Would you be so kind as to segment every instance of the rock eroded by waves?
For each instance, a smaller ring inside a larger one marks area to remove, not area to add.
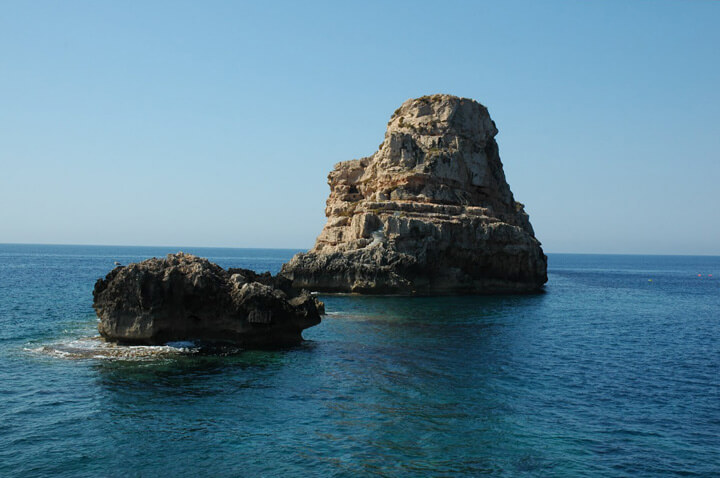
[[[99,332],[105,339],[119,343],[154,345],[173,341],[190,340],[220,343],[230,343],[253,347],[279,346],[295,344],[302,340],[302,330],[320,323],[323,304],[307,292],[292,290],[290,281],[280,276],[273,276],[244,269],[224,269],[206,259],[180,252],[162,259],[154,258],[138,263],[117,267],[104,278],[96,282],[93,294],[95,311],[100,319]]]
[[[327,222],[311,251],[296,255],[281,271],[292,280],[295,287],[330,292],[388,293],[473,293],[530,292],[539,290],[547,280],[547,261],[521,203],[515,201],[505,177],[494,137],[498,132],[485,107],[473,100],[447,95],[435,95],[406,101],[391,117],[384,140],[376,153],[366,158],[338,163],[328,177],[331,190],[326,209]]]

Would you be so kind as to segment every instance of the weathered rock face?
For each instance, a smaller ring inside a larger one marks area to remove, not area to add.
[[[406,101],[391,117],[384,140],[376,153],[367,158],[338,163],[328,177],[331,190],[326,209],[328,220],[313,249],[297,255],[283,267],[282,273],[293,281],[293,286],[328,292],[399,293],[406,294],[531,292],[540,290],[547,279],[547,261],[521,203],[515,201],[505,178],[494,137],[498,132],[485,107],[473,100],[446,95],[434,95]]]
[[[295,293],[287,279],[279,276],[273,277],[268,273],[260,275],[246,269],[224,269],[208,260],[182,253],[168,255],[164,260],[155,258],[113,269],[105,278],[97,281],[93,292],[95,309],[100,321],[98,328],[102,336],[109,340],[129,344],[163,344],[170,341],[198,340],[208,342],[232,343],[244,346],[257,347],[290,345],[300,342],[302,330],[320,323],[324,305],[305,291]]]

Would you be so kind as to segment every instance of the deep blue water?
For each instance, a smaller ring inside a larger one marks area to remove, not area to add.
[[[228,356],[204,356],[167,352],[118,358],[92,358],[96,321],[91,305],[94,280],[110,271],[115,260],[125,263],[178,251],[166,248],[0,245],[0,476],[332,476],[454,476],[487,474],[498,476],[718,476],[720,468],[720,257],[552,255],[546,294],[530,296],[416,298],[325,296],[328,315],[319,326],[305,331],[306,343],[294,349],[272,352],[250,351]],[[276,272],[295,250],[185,249],[227,266],[239,266]],[[89,355],[59,352],[85,348]]]

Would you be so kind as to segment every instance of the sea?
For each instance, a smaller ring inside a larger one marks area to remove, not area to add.
[[[0,245],[0,477],[391,476],[494,476],[609,477],[720,476],[720,257],[549,254],[549,279],[545,293],[534,295],[419,297],[322,296],[327,314],[321,324],[305,331],[303,345],[276,351],[238,350],[210,355],[188,342],[155,347],[118,347],[99,340],[92,302],[93,283],[113,269],[115,260],[124,264],[181,250],[204,256],[226,267],[243,267],[276,273],[296,250],[144,247]]]

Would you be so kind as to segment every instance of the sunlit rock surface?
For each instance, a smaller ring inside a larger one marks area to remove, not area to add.
[[[494,137],[498,131],[486,108],[474,100],[447,95],[434,95],[406,101],[390,118],[384,140],[375,154],[366,158],[338,163],[328,177],[331,190],[326,209],[327,222],[310,252],[298,254],[283,267],[282,274],[291,279],[294,287],[330,292],[425,294],[444,293],[514,293],[539,291],[547,280],[547,261],[522,204],[515,200],[506,180]]]

